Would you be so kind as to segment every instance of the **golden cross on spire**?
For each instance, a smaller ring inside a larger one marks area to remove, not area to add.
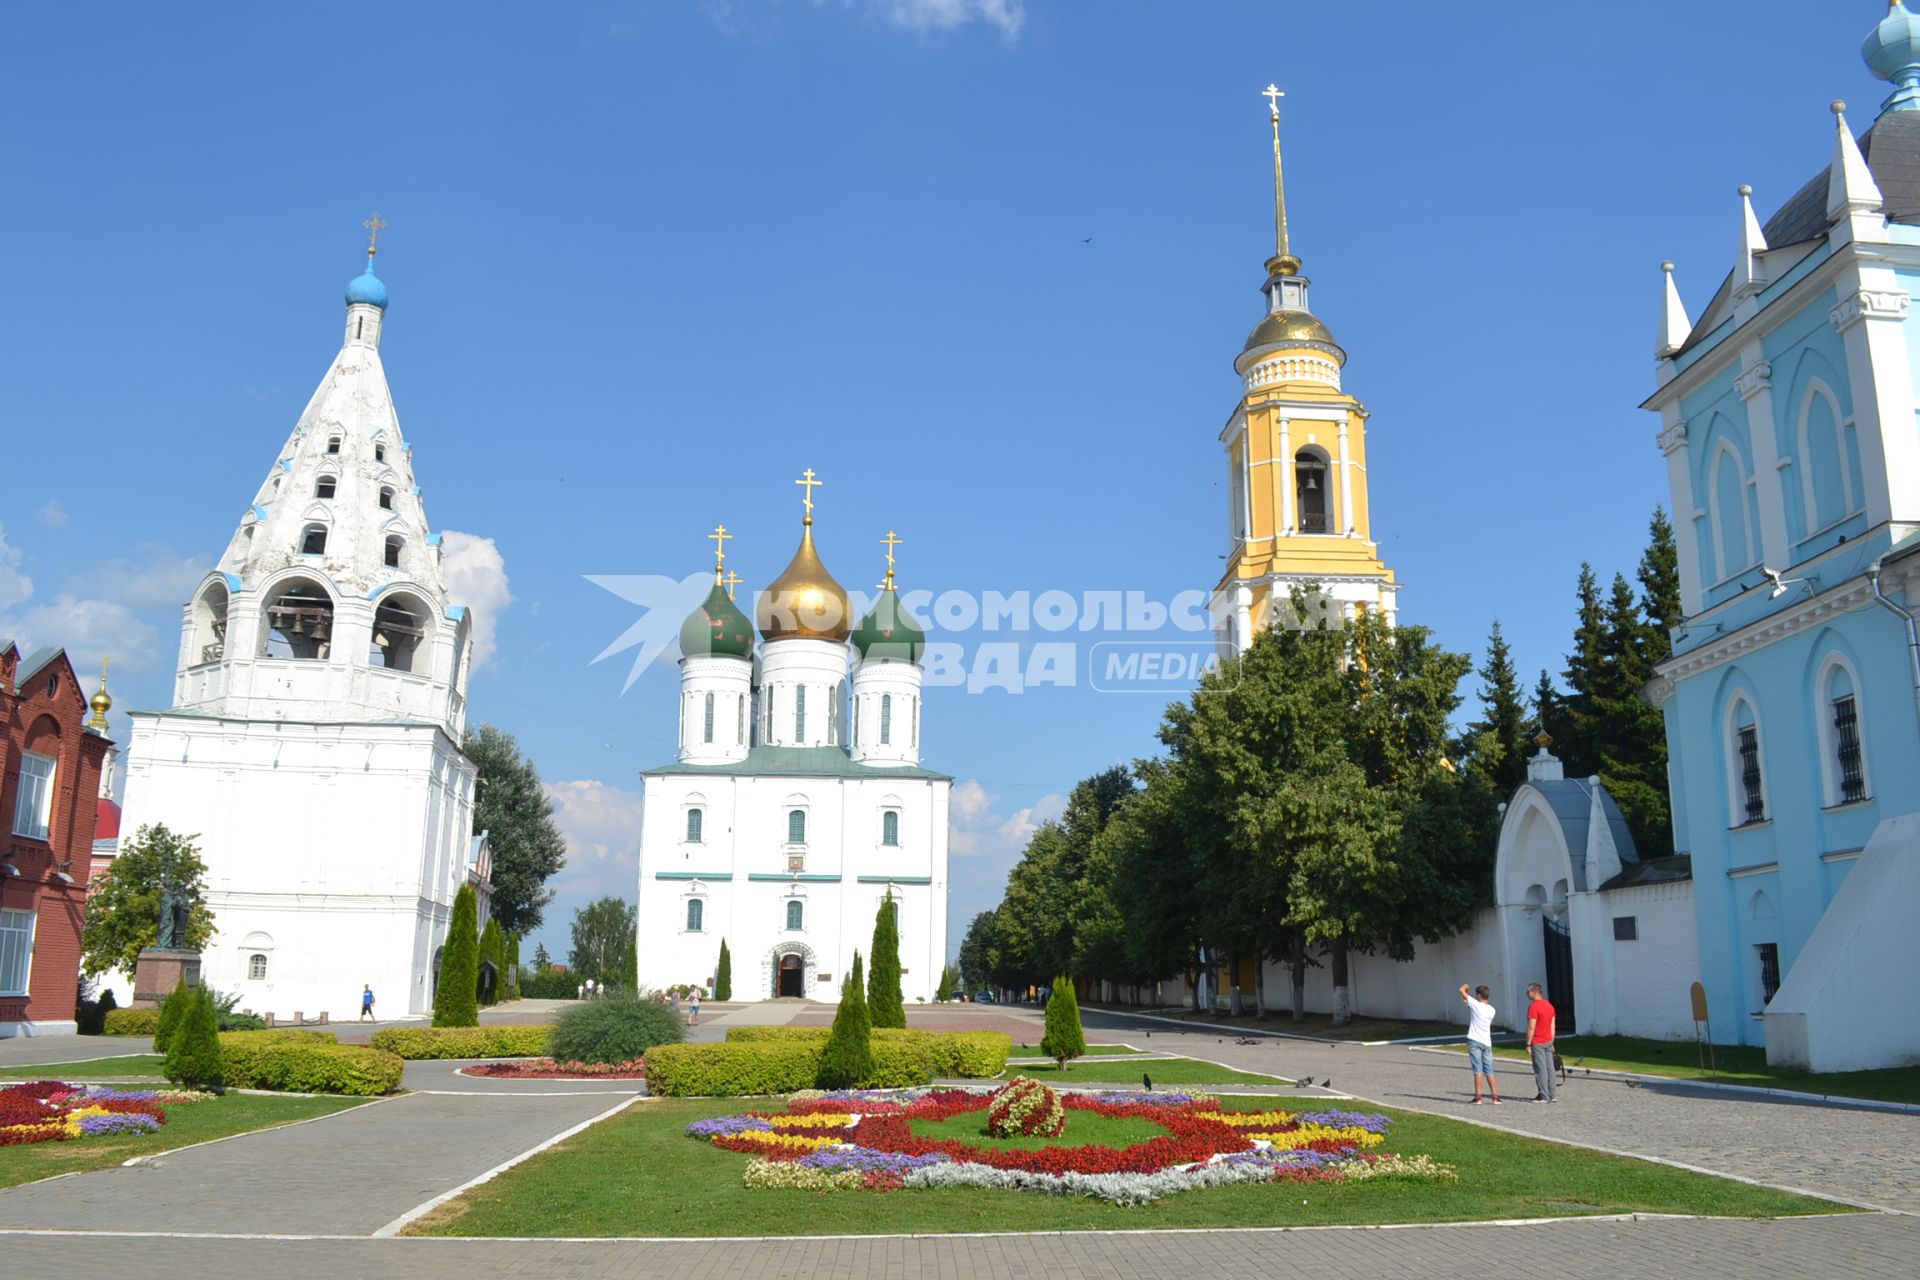
[[[722,575],[724,568],[724,542],[736,536],[728,532],[724,524],[716,525],[715,531],[706,536],[716,542],[716,560],[715,571],[717,584],[722,581]]]
[[[887,536],[880,540],[887,548],[886,558],[887,564],[885,580],[879,587],[883,590],[890,590],[894,589],[895,567],[894,548],[903,544],[903,540],[898,538],[894,530],[889,530]]]
[[[737,572],[728,571],[721,583],[726,587],[730,601],[735,598],[735,589],[743,580]]]
[[[391,224],[381,218],[376,210],[371,218],[363,222],[363,226],[369,231],[368,256],[371,260],[377,254],[377,239],[379,232]]]
[[[817,479],[814,471],[809,467],[804,473],[802,478],[796,480],[795,484],[803,486],[805,513],[805,524],[812,524],[812,512],[814,505],[811,495],[812,489],[825,483]]]
[[[1300,266],[1299,260],[1291,254],[1289,230],[1285,205],[1280,132],[1279,100],[1286,95],[1272,82],[1261,94],[1269,100],[1272,131],[1275,207],[1276,253],[1268,265],[1270,274],[1293,275],[1298,273]]]

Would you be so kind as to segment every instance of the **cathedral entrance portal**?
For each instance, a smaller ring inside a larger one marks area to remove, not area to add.
[[[778,984],[776,993],[777,997],[798,998],[804,996],[804,978],[802,957],[796,954],[788,954],[780,957],[778,972]]]

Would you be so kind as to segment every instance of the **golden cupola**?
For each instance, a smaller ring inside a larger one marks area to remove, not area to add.
[[[755,622],[764,641],[799,638],[846,643],[852,630],[851,603],[846,591],[827,570],[816,551],[812,537],[811,490],[822,483],[810,468],[797,483],[805,486],[805,513],[801,543],[790,563],[762,593],[756,605]]]

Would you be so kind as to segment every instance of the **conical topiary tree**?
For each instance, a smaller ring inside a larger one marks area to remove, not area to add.
[[[195,990],[183,980],[177,987],[162,1000],[158,1011],[153,1039],[154,1053],[166,1053]]]
[[[903,995],[896,905],[889,889],[877,913],[871,952],[871,966],[866,985],[866,1003],[873,1028],[906,1028],[906,1020]]]
[[[731,958],[727,941],[723,938],[720,944],[713,995],[714,1001],[728,1001],[732,999],[731,988]]]
[[[501,979],[506,997],[510,999],[517,999],[519,995],[518,986],[518,972],[520,964],[520,935],[510,932],[506,935],[505,954],[505,971]]]
[[[1055,1059],[1063,1072],[1067,1060],[1084,1055],[1086,1049],[1085,1038],[1072,981],[1067,975],[1059,975],[1055,980],[1045,1011],[1045,1034],[1041,1044],[1042,1053]]]
[[[187,1088],[199,1089],[218,1088],[223,1082],[221,1054],[218,1038],[218,1014],[210,992],[203,986],[193,988],[183,1000],[178,1022],[173,1031],[163,1070],[167,1080]]]
[[[817,1083],[824,1088],[852,1088],[872,1075],[871,1024],[863,990],[862,959],[856,950],[851,969],[843,981],[840,1001],[818,1072]]]
[[[490,917],[480,936],[478,956],[480,962],[491,962],[494,968],[495,982],[488,1004],[496,1002],[502,993],[505,981],[505,937],[496,920]],[[478,996],[482,966],[476,964],[476,1000]]]
[[[939,983],[935,995],[936,1001],[943,1002],[951,1000],[954,993],[954,980],[952,966],[943,966]]]
[[[435,994],[433,1024],[438,1027],[478,1025],[476,990],[479,946],[475,895],[471,885],[462,885],[455,898],[450,927],[443,950],[438,984]]]

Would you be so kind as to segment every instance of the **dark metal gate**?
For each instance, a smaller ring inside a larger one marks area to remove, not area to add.
[[[1572,947],[1568,925],[1548,914],[1543,919],[1547,998],[1554,1007],[1556,1035],[1572,1034],[1576,1031]]]

